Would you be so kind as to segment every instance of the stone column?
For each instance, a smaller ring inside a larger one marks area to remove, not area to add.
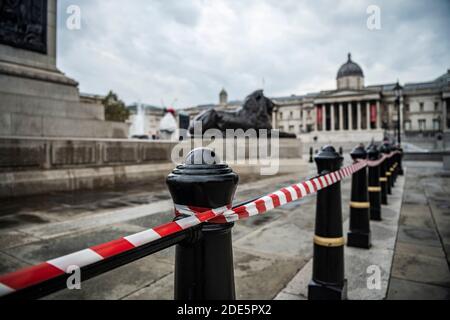
[[[371,117],[370,113],[371,103],[367,101],[366,102],[366,124],[367,122],[366,126],[367,130],[370,130],[371,128]]]
[[[380,102],[379,99],[376,103],[376,110],[377,114],[376,123],[376,129],[381,129],[381,113]]]
[[[279,110],[274,109],[272,113],[272,127],[273,129],[277,129],[277,121],[278,113],[277,111]]]
[[[300,106],[300,120],[301,126],[300,133],[303,131],[301,130],[305,130],[304,115],[304,113],[303,106]]]
[[[444,98],[443,101],[443,123],[442,127],[443,131],[447,131],[449,128],[448,129],[447,124],[448,110],[447,99]]]
[[[315,104],[314,107],[314,112],[313,117],[316,117],[312,119],[314,119],[314,131],[317,132],[318,130],[317,115],[317,110],[318,108]]]
[[[335,131],[335,106],[334,104],[330,104],[330,110],[331,122],[330,120],[331,131]]]
[[[322,104],[322,131],[326,131],[326,108],[325,104]]]
[[[347,104],[348,121],[348,130],[351,131],[353,130],[353,111],[352,104],[353,103],[349,102]]]
[[[340,131],[344,130],[344,124],[343,109],[343,105],[341,102],[339,105],[339,129]]]
[[[357,130],[361,130],[362,125],[360,124],[362,124],[361,113],[361,103],[359,102],[357,102]]]

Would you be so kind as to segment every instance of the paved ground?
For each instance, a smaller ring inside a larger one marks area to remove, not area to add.
[[[88,193],[82,193],[78,196],[59,194],[48,195],[43,205],[37,198],[11,200],[4,208],[8,210],[0,219],[0,273],[11,271],[19,267],[56,257],[122,236],[138,232],[172,219],[172,204],[167,190],[162,184],[157,192],[150,192],[141,187],[125,192],[118,190],[99,192],[98,197]],[[270,214],[237,224],[233,230],[236,280],[238,298],[260,298],[271,299],[304,263],[301,250],[295,248],[295,244],[303,242],[301,238],[290,241],[292,248],[288,246],[285,253],[279,253],[280,243],[267,248],[258,248],[262,244],[254,245],[253,233],[262,230],[262,236],[267,237],[268,226],[283,220],[282,226],[276,226],[274,230],[285,229],[289,221],[298,220],[294,213],[300,210],[301,202],[274,211]],[[47,298],[56,298],[79,299],[83,298],[98,299],[171,299],[173,295],[173,273],[174,249],[164,251],[115,270],[99,277],[84,282],[80,291],[62,291]],[[275,190],[279,188],[305,179],[310,171],[298,176],[281,176],[250,183],[248,178],[244,177],[243,184],[239,186],[236,201],[246,200]],[[300,223],[308,223],[311,229],[313,222],[312,206],[313,198],[303,200],[309,217]],[[268,274],[278,274],[269,281],[261,281]],[[290,227],[290,233],[299,233],[300,227]]]
[[[0,206],[0,273],[12,271],[19,267],[49,259],[142,230],[172,219],[172,206],[169,195],[162,182],[157,185],[106,191],[93,193],[59,194],[6,201]],[[414,298],[414,291],[429,298],[448,298],[448,253],[450,249],[449,200],[450,177],[432,163],[415,164],[411,163],[408,168],[398,236],[388,294],[389,298]],[[237,223],[233,229],[236,287],[238,299],[273,299],[298,273],[306,267],[312,256],[312,238],[314,226],[315,196],[310,196],[264,215]],[[47,299],[171,299],[173,295],[173,271],[174,249],[163,251],[135,262],[83,283],[80,291],[64,291],[51,295]],[[300,181],[314,173],[313,166],[297,176],[280,176],[249,183],[246,177],[238,190],[236,202],[273,191],[285,185]],[[348,217],[348,204],[350,192],[350,178],[342,184],[343,210],[344,222]]]
[[[441,164],[426,162],[409,162],[408,167],[408,173],[406,179],[406,191],[403,199],[397,240],[388,294],[388,299],[450,299],[450,274],[449,270],[450,254],[450,172],[441,172]]]
[[[404,177],[399,177],[391,195],[389,194],[388,205],[382,205],[382,221],[371,221],[370,225],[371,231],[371,246],[370,250],[346,246],[344,247],[345,273],[348,288],[347,293],[348,299],[355,300],[381,300],[386,298],[387,294],[393,258],[396,239],[398,231],[400,212],[404,190]],[[303,267],[276,297],[277,300],[302,300],[307,299],[308,293],[308,285],[312,277],[313,259],[310,259],[307,264]],[[379,286],[370,288],[367,283],[375,267],[378,272],[379,278],[377,279]],[[349,229],[349,219],[344,214],[343,228],[345,234]],[[347,206],[343,205],[344,212],[349,210]]]

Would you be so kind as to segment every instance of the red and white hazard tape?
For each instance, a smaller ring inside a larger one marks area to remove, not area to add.
[[[330,173],[284,188],[246,204],[233,209],[226,206],[211,210],[207,209],[176,205],[176,212],[190,215],[190,216],[150,229],[83,250],[8,274],[0,276],[0,297],[65,274],[70,266],[84,267],[170,235],[208,221],[222,223],[232,222],[263,213],[304,197],[336,183],[367,166],[367,161],[360,162]]]
[[[380,158],[380,159],[374,161],[368,160],[363,160],[366,161],[368,166],[371,167],[375,167],[381,164],[385,159],[390,158],[396,154],[400,153],[399,151],[395,151],[388,154],[382,154]]]

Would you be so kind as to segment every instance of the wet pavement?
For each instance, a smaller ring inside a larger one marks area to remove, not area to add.
[[[47,260],[120,237],[138,232],[172,220],[173,216],[172,204],[166,187],[162,183],[150,192],[148,186],[137,186],[126,191],[114,190],[99,191],[98,197],[88,193],[79,193],[75,195],[51,194],[40,200],[49,202],[41,203],[38,198],[9,200],[8,209],[14,208],[15,212],[4,212],[0,218],[0,273],[12,271],[17,268]],[[274,211],[270,214],[237,223],[233,230],[235,267],[237,293],[239,298],[260,298],[271,299],[303,264],[302,251],[289,249],[284,254],[274,255],[277,250],[277,245],[267,249],[255,247],[251,235],[254,231],[263,230],[264,235],[270,226],[280,221],[292,220],[301,205],[315,202],[310,198]],[[47,297],[47,299],[155,299],[160,298],[169,299],[173,298],[173,277],[174,247],[127,265],[82,283],[82,289],[77,291],[65,290]],[[309,176],[309,171],[297,177],[290,175],[278,176],[255,181],[255,177],[242,177],[235,201],[239,202],[271,192],[281,187],[302,181]],[[267,281],[255,281],[255,274],[261,280],[266,274],[278,274]],[[24,215],[39,217],[38,221],[24,218]],[[312,227],[313,217],[307,209],[309,223]],[[291,233],[301,233],[297,227],[290,230]],[[300,239],[294,239],[293,244],[300,242]],[[143,203],[136,203],[136,199],[140,199]]]
[[[0,215],[0,273],[8,272],[27,265],[37,263],[143,230],[170,221],[173,217],[171,200],[163,181],[151,186],[136,186],[131,188],[71,194],[57,193],[41,197],[6,200]],[[389,285],[388,298],[414,298],[414,292],[425,295],[429,298],[448,298],[448,251],[450,247],[449,200],[450,176],[434,163],[407,163],[408,167],[391,279]],[[315,212],[315,196],[310,196],[260,216],[235,223],[233,230],[233,239],[236,289],[238,299],[273,299],[311,259]],[[173,289],[174,247],[144,258],[82,283],[82,290],[64,290],[46,297],[46,299],[173,299]],[[239,202],[265,194],[287,185],[301,181],[314,174],[315,169],[312,165],[298,176],[286,175],[259,180],[254,177],[242,177],[235,201]],[[342,186],[343,220],[348,220],[348,205],[350,193],[350,179],[345,179]]]

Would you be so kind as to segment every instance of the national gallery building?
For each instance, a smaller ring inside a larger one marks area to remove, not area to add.
[[[278,105],[273,114],[273,127],[288,132],[297,134],[306,142],[311,139],[325,141],[348,141],[357,133],[360,140],[381,139],[386,132],[393,133],[397,129],[398,111],[395,103],[396,97],[394,91],[395,83],[391,83],[365,86],[363,69],[348,55],[348,59],[338,70],[336,80],[338,89],[285,97],[270,97]],[[407,134],[434,134],[438,132],[448,131],[450,127],[450,119],[447,112],[447,107],[450,102],[450,69],[447,72],[433,81],[417,83],[407,83],[403,87],[400,103],[401,130]],[[233,110],[242,105],[242,101],[228,101],[226,91],[222,90],[219,95],[219,104],[199,105],[185,110],[193,117],[203,111],[212,108]]]

